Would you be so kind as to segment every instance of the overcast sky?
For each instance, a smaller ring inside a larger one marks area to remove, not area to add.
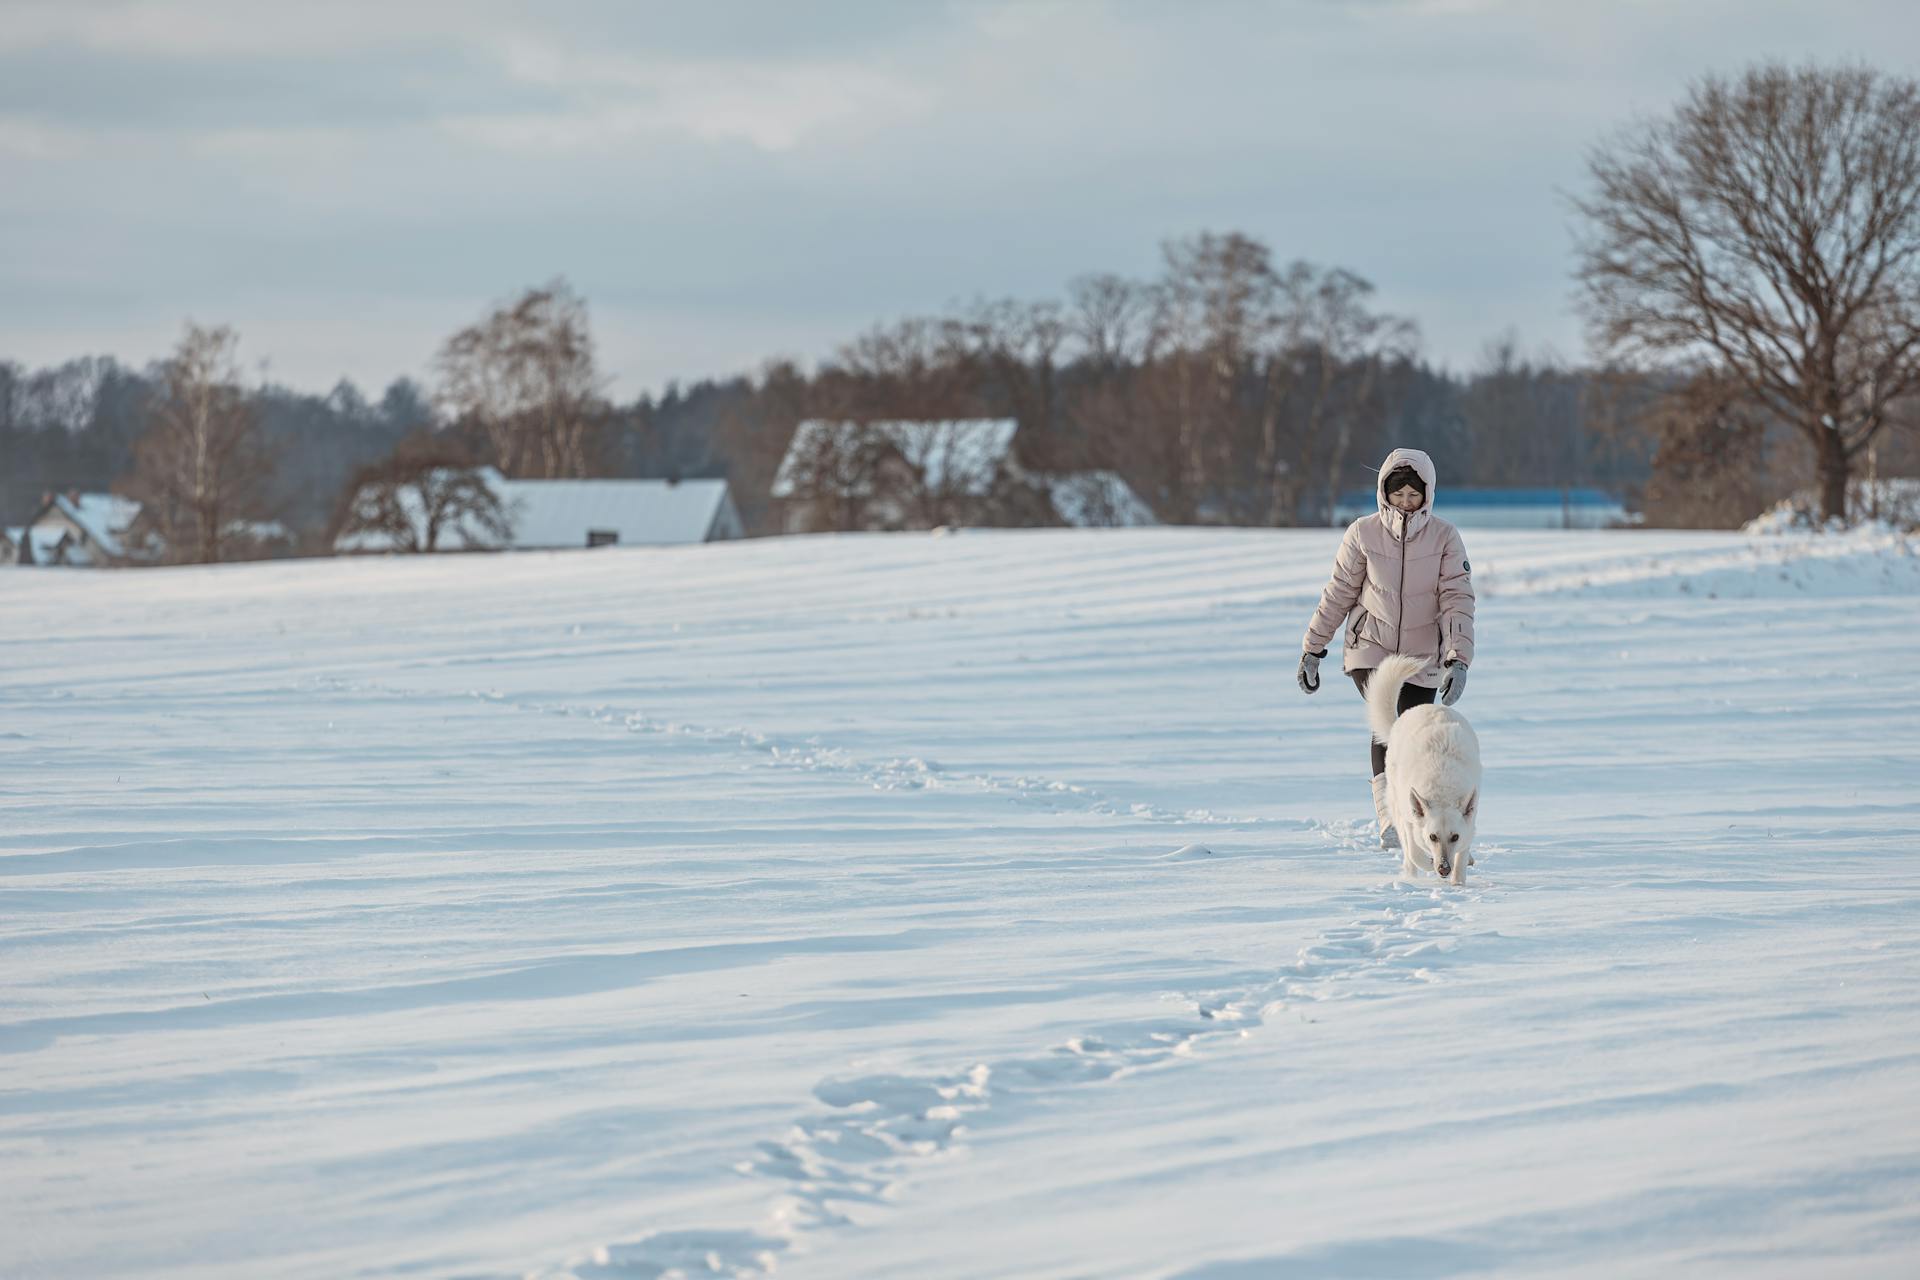
[[[1164,238],[1208,229],[1247,231],[1289,258],[1353,268],[1377,284],[1382,305],[1416,319],[1435,362],[1470,369],[1491,337],[1511,328],[1527,349],[1585,356],[1570,300],[1568,191],[1580,187],[1584,148],[1636,116],[1665,110],[1695,76],[1765,58],[1861,59],[1903,75],[1920,75],[1920,5],[1911,0],[1282,0],[1278,2],[794,3],[195,0],[0,2],[0,356],[37,364],[101,352],[140,364],[170,348],[185,318],[231,324],[275,380],[318,391],[347,375],[372,394],[401,374],[424,378],[441,339],[521,288],[564,274],[589,301],[602,362],[622,400],[666,382],[754,369],[772,355],[815,361],[870,323],[976,296],[1050,297],[1086,271],[1152,276]]]

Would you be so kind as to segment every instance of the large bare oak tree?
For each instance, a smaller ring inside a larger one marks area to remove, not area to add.
[[[1844,518],[1848,475],[1905,398],[1920,392],[1920,84],[1865,68],[1764,64],[1733,79],[1703,78],[1671,115],[1636,126],[1589,154],[1592,189],[1573,203],[1585,219],[1577,272],[1597,344],[1616,359],[1709,372],[1738,386],[1757,405],[1803,433],[1817,460],[1823,518]]]

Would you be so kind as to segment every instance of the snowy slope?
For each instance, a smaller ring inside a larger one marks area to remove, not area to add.
[[[1920,1265],[1920,739],[1920,558],[1900,539],[1631,533],[1475,533],[1481,652],[1466,700],[1488,763],[1479,865],[1463,891],[1394,881],[1395,859],[1370,847],[1360,700],[1335,678],[1312,700],[1292,688],[1292,659],[1338,533],[1123,530],[828,537],[681,548],[144,571],[0,572],[0,1276],[795,1276],[1911,1275]]]

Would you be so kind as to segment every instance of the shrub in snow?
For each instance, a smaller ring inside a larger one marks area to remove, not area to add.
[[[1784,500],[1743,526],[1748,534],[1771,535],[1814,531],[1835,533],[1856,530],[1907,533],[1920,531],[1920,479],[1902,478],[1869,482],[1861,480],[1848,484],[1848,520],[1820,520],[1818,494],[1803,490]]]

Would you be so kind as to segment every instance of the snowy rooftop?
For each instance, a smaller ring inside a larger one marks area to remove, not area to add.
[[[1081,528],[1154,526],[1158,523],[1152,511],[1117,473],[1105,469],[1080,472],[1052,474],[1044,478],[1055,511],[1068,526]]]
[[[509,548],[524,550],[587,547],[593,540],[622,546],[691,544],[717,537],[739,536],[725,479],[680,480],[627,479],[509,480],[491,466],[476,471],[499,501],[513,528]],[[474,523],[464,520],[442,534],[436,550],[456,550],[492,547],[493,539]],[[335,546],[341,552],[380,552],[394,549],[387,535],[362,532],[342,537]],[[402,488],[399,501],[418,530],[425,521],[416,489]]]
[[[792,497],[821,457],[850,452],[865,438],[884,442],[920,472],[927,489],[979,496],[986,494],[1007,457],[1018,426],[1014,419],[890,420],[865,423],[837,420],[809,419],[798,424],[770,491],[775,498]]]
[[[52,504],[82,528],[108,555],[116,558],[125,555],[124,537],[141,511],[141,503],[118,495],[103,493],[81,493],[77,495],[56,494]]]
[[[619,546],[699,543],[708,539],[728,500],[728,483],[724,479],[662,480],[589,479],[585,480],[516,480],[503,482],[502,493],[514,529],[513,546],[520,549],[581,547],[591,533],[614,533]]]

